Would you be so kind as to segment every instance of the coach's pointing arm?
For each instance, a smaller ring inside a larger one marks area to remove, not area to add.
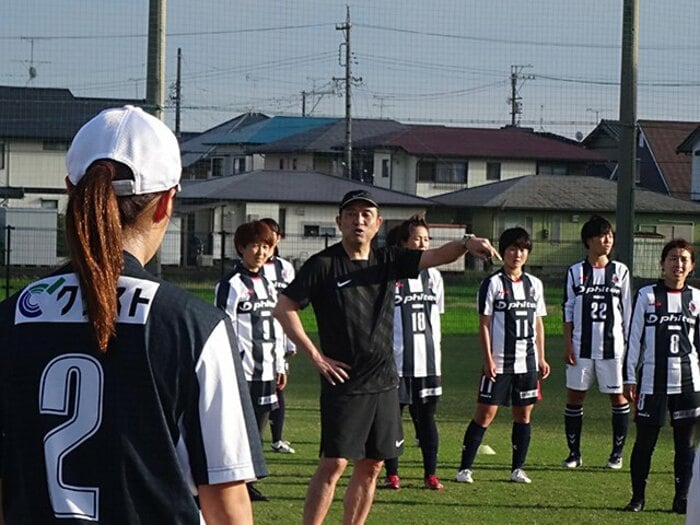
[[[467,252],[478,258],[485,259],[495,257],[500,260],[501,258],[497,251],[491,244],[488,239],[473,236],[465,235],[464,239],[460,240],[451,241],[437,248],[423,251],[419,265],[421,269],[447,264],[454,261]]]
[[[288,338],[300,349],[306,353],[314,365],[327,381],[333,385],[337,383],[344,383],[349,377],[347,370],[351,368],[348,364],[329,358],[320,352],[305,332],[298,313],[300,306],[284,294],[280,294],[277,304],[272,315],[278,320]]]

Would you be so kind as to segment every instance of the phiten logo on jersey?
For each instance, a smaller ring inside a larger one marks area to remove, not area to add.
[[[67,274],[57,277],[49,277],[33,283],[27,287],[18,299],[15,314],[15,324],[44,322],[61,323],[87,323],[87,318],[76,274]],[[117,290],[118,304],[117,322],[129,324],[145,324],[148,318],[153,299],[159,287],[157,282],[123,276],[119,278]]]

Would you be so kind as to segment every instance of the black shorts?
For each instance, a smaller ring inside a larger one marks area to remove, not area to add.
[[[483,404],[492,405],[510,406],[511,404],[515,406],[525,406],[535,404],[541,396],[539,387],[538,372],[533,371],[529,372],[516,374],[497,374],[494,382],[489,380],[486,376],[482,374],[479,386],[478,402]]]
[[[437,402],[440,398],[442,393],[441,376],[429,376],[420,378],[406,377],[399,378],[399,401],[401,405],[408,405],[418,403]]]
[[[352,395],[330,395],[323,393],[321,397],[321,438],[320,455],[329,458],[362,459],[384,459],[398,457],[403,451],[403,434],[398,399],[398,389],[393,389],[380,393]]]
[[[662,426],[665,424],[667,408],[670,415],[672,427],[676,422],[687,421],[695,421],[700,419],[700,392],[690,392],[692,393],[670,394],[639,394],[635,408],[635,422],[641,424],[645,424],[657,426]]]
[[[276,390],[276,381],[249,381],[248,383],[250,395],[255,413],[269,412],[278,408],[278,400]]]

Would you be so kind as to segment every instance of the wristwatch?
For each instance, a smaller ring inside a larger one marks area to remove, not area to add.
[[[463,235],[463,244],[465,248],[467,248],[467,244],[468,240],[469,240],[476,237],[476,236],[477,235],[468,233]]]

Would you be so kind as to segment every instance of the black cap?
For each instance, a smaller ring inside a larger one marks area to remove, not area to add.
[[[353,202],[358,201],[364,201],[368,203],[373,207],[379,207],[376,201],[370,192],[363,190],[355,190],[349,192],[345,194],[340,204],[340,209],[341,211],[347,206]]]

